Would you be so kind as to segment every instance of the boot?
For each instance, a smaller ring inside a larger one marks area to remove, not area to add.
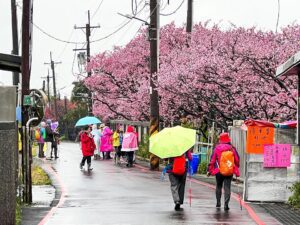
[[[81,162],[79,166],[80,170],[84,169],[83,168],[83,166]]]
[[[175,203],[175,209],[174,207],[175,211],[180,211],[181,210],[180,205],[180,203],[178,202]]]
[[[220,208],[221,207],[221,203],[220,200],[217,200],[216,208]]]
[[[224,206],[224,210],[227,211],[230,209],[228,205],[228,204],[227,202]]]
[[[88,170],[93,170],[93,168],[91,168],[91,163],[88,163]]]

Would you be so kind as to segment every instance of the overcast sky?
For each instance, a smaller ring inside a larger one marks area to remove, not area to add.
[[[83,26],[87,23],[87,11],[90,10],[92,25],[100,25],[101,28],[93,30],[91,40],[94,40],[102,38],[118,29],[127,19],[118,15],[118,12],[125,14],[132,14],[131,4],[131,0],[35,0],[34,4],[33,17],[34,23],[51,35],[60,39],[75,42],[85,42],[85,33],[80,30],[74,30],[74,25]],[[260,29],[265,30],[271,30],[275,31],[278,11],[278,0],[194,0],[194,23],[203,22],[209,20],[213,23],[218,23],[224,28],[228,27],[230,23],[245,27],[250,27],[255,26]],[[72,86],[72,82],[77,79],[78,69],[77,62],[73,49],[77,46],[74,44],[66,44],[55,40],[47,36],[34,27],[33,32],[33,57],[31,77],[31,88],[42,88],[42,76],[46,76],[49,68],[44,62],[49,62],[50,58],[49,54],[52,50],[53,60],[63,62],[56,66],[57,78],[57,88],[60,92],[62,97],[71,95]],[[136,34],[143,22],[133,20],[110,37],[100,41],[91,44],[91,55],[104,51],[112,49],[113,45],[122,46],[129,42]],[[0,21],[1,27],[0,38],[0,53],[10,53],[12,48],[11,33],[11,15],[10,0],[0,0]],[[298,12],[300,5],[300,0],[280,0],[280,7],[279,28],[291,24],[300,22]],[[183,4],[176,13],[170,16],[161,16],[160,19],[161,26],[174,21],[179,26],[184,24],[186,20],[187,0],[184,0]],[[168,0],[161,0],[161,13],[168,14],[178,8],[181,4],[183,0],[169,0],[169,5],[167,4]],[[142,9],[148,1],[142,0],[137,0],[139,13],[137,17],[149,21],[149,6]],[[0,85],[12,85],[12,80],[11,73],[0,71]],[[19,7],[18,12],[19,25],[21,21],[21,10]],[[20,5],[22,0],[17,1]],[[77,48],[83,47],[79,44]]]

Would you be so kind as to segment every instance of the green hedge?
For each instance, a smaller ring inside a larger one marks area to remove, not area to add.
[[[290,187],[291,192],[292,190],[293,195],[288,199],[288,203],[295,208],[300,208],[300,182],[296,182],[292,187]]]

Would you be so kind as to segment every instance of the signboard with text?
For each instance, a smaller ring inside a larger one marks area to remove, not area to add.
[[[275,128],[271,127],[250,126],[248,128],[247,136],[247,140],[246,153],[255,154],[263,154],[264,152],[264,145],[267,144],[273,144],[274,142],[274,129]]]
[[[289,144],[274,144],[270,145],[265,145],[264,148],[264,161],[263,166],[266,167],[289,167],[291,164],[291,145]]]

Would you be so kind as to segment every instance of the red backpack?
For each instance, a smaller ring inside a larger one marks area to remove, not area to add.
[[[186,160],[184,155],[181,156],[177,157],[174,158],[173,166],[172,171],[172,173],[175,175],[183,175],[185,173],[186,167]]]

